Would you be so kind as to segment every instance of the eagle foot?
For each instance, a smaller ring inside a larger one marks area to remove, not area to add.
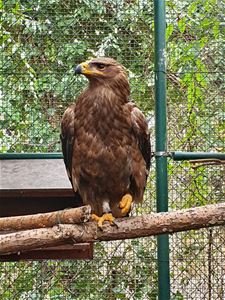
[[[125,216],[130,212],[131,208],[132,200],[132,196],[129,194],[125,194],[122,198],[119,204],[119,206],[121,209],[122,216]]]
[[[111,213],[106,213],[104,214],[100,217],[95,214],[92,214],[92,220],[96,221],[98,223],[98,227],[102,228],[103,224],[105,221],[109,221],[111,225],[116,223],[115,222],[114,219],[115,221],[115,219]]]

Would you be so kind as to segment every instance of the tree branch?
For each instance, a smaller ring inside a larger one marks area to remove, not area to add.
[[[135,238],[168,233],[171,233],[221,225],[225,225],[225,203],[210,205],[188,209],[165,213],[155,213],[147,215],[120,219],[117,220],[118,227],[107,224],[104,225],[102,230],[96,227],[96,223],[92,222],[76,225],[66,225],[62,224],[49,228],[29,230],[0,235],[0,254],[7,254],[63,244],[67,243],[70,244],[86,242],[104,241]]]
[[[6,217],[0,218],[0,231],[15,230],[33,229],[40,228],[51,227],[58,224],[74,224],[86,222],[90,220],[91,212],[91,207],[88,205],[77,208],[68,209],[46,213],[11,217]]]
[[[225,161],[224,160],[216,159],[200,159],[196,160],[190,160],[189,162],[193,164],[192,167],[194,169],[196,169],[203,166],[216,165],[220,165],[225,164]]]

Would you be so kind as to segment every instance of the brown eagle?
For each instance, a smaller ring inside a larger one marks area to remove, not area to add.
[[[82,63],[75,68],[75,73],[85,75],[89,81],[89,85],[77,99],[75,103],[69,106],[63,116],[61,126],[61,140],[65,165],[77,199],[82,199],[83,204],[88,204],[92,207],[93,219],[97,221],[100,228],[105,220],[114,223],[114,217],[123,217],[130,213],[132,201],[140,202],[143,198],[151,158],[150,141],[146,119],[140,110],[130,100],[130,87],[124,67],[112,58],[101,57]]]

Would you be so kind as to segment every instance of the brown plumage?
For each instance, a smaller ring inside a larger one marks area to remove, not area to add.
[[[124,195],[129,194],[132,196],[134,202],[139,202],[142,200],[147,178],[148,171],[150,166],[150,143],[147,123],[143,114],[129,99],[130,95],[130,89],[126,73],[124,67],[113,59],[109,58],[97,58],[81,64],[76,68],[75,73],[84,74],[89,80],[89,85],[77,99],[75,104],[70,105],[65,112],[62,119],[61,130],[61,137],[64,159],[68,174],[78,200],[81,196],[84,204],[90,204],[92,208],[92,212],[99,216],[111,212],[113,216],[118,217],[123,216],[129,212],[123,213],[119,204]]]

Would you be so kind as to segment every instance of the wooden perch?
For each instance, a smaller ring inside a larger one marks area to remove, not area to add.
[[[195,160],[191,160],[189,161],[192,165],[193,163],[192,168],[195,169],[196,169],[203,166],[218,165],[220,165],[225,164],[225,160],[215,159],[199,159]]]
[[[19,230],[39,228],[51,227],[58,224],[73,224],[82,223],[86,222],[90,220],[91,210],[91,206],[82,206],[82,207],[46,213],[30,215],[21,216],[9,217],[0,218],[0,231],[15,230]]]
[[[29,230],[0,235],[0,254],[5,254],[16,253],[29,250],[59,245],[67,243],[70,244],[86,242],[105,241],[123,239],[128,239],[168,233],[171,233],[206,227],[216,226],[225,224],[225,203],[210,205],[188,209],[165,213],[155,213],[147,215],[120,219],[117,220],[118,227],[109,225],[109,224],[104,225],[102,230],[96,227],[96,223],[92,222],[76,225],[67,225],[62,224],[49,228],[45,228]]]

